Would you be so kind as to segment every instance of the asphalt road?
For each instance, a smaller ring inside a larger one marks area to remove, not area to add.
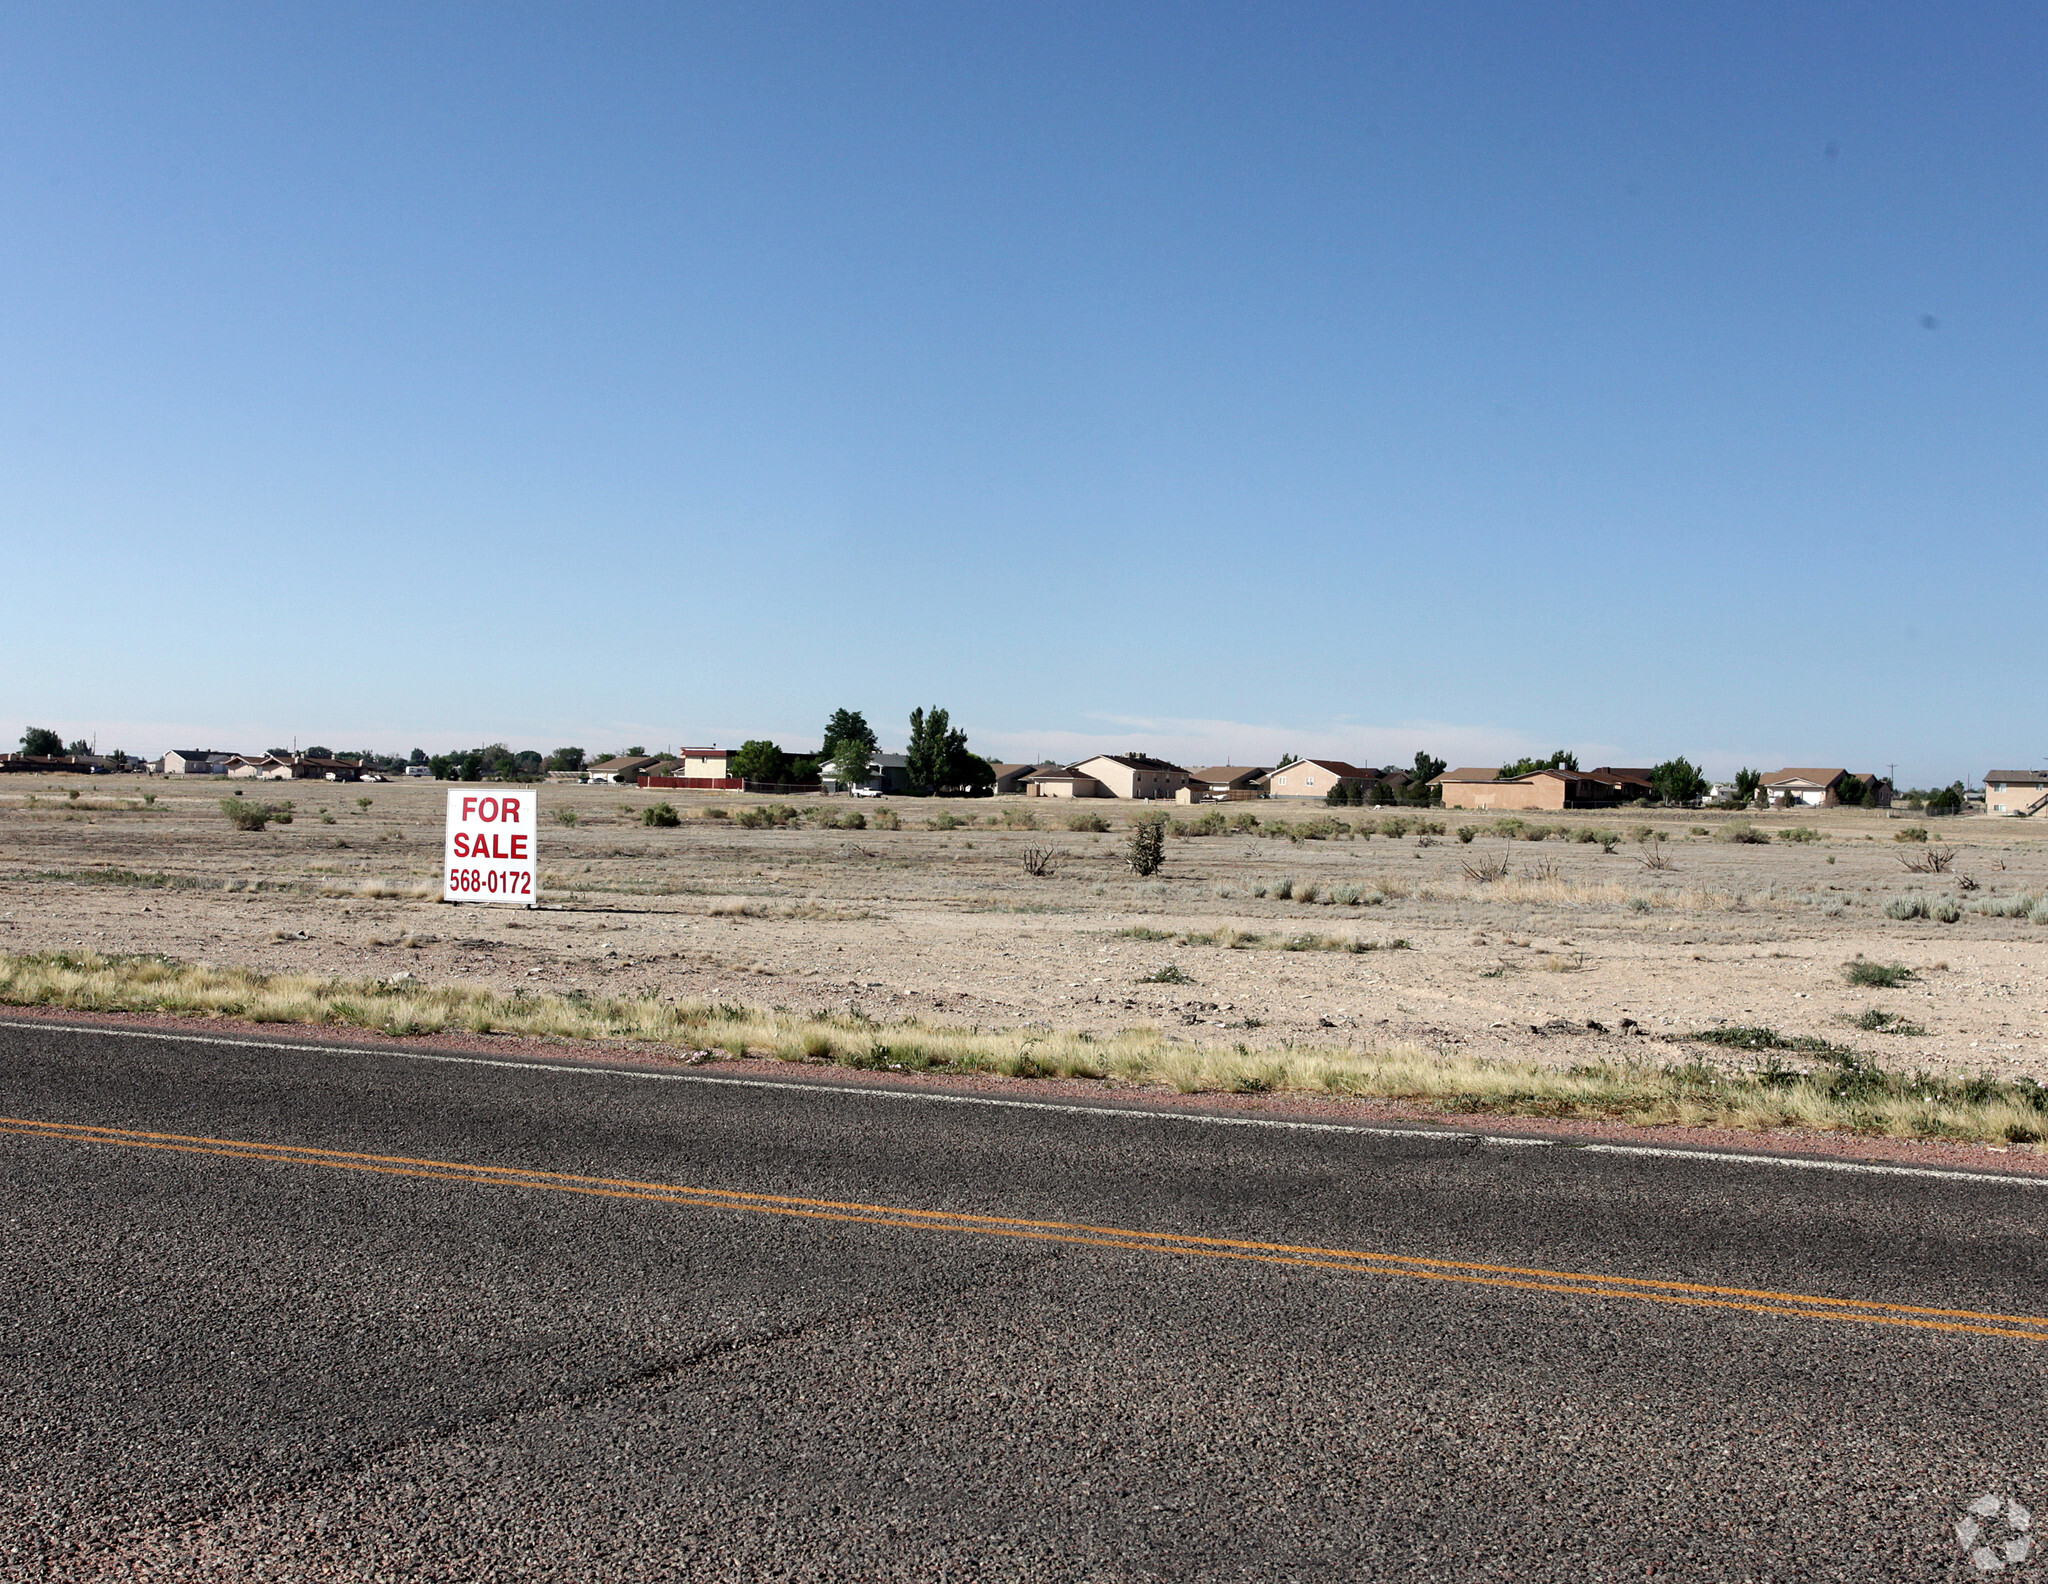
[[[1467,1134],[1400,1136],[1208,1123],[1102,1110],[939,1103],[825,1086],[745,1086],[634,1074],[0,1026],[0,1578],[721,1580],[1964,1579],[1983,1577],[1954,1532],[1975,1497],[2048,1505],[2042,1414],[2048,1321],[2048,1285],[2041,1244],[2048,1188],[1494,1145]],[[2044,1555],[1980,1554],[2008,1577],[2048,1571]],[[2021,1538],[2001,1506],[1978,1543]]]

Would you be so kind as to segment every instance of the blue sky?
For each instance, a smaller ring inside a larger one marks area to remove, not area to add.
[[[1567,745],[1589,762],[1898,765],[1901,782],[1944,780],[2048,754],[2025,640],[2038,628],[2047,476],[2048,12],[2026,7],[1091,5],[18,7],[0,14],[0,513],[14,573],[0,644],[0,715],[123,747],[410,746],[814,742],[832,708],[861,708],[895,747],[912,705],[942,703],[993,758],[1143,746],[1189,762],[1323,751],[1381,763],[1426,747],[1461,764]]]

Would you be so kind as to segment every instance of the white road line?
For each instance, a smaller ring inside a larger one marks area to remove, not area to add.
[[[400,1047],[368,1048],[313,1042],[299,1043],[36,1021],[0,1020],[0,1028],[142,1039],[303,1053],[323,1052],[522,1071],[606,1077],[1015,1110],[1393,1138],[1460,1140],[1500,1147],[1566,1147],[1591,1153],[1840,1173],[1896,1176],[2022,1188],[2048,1188],[2048,1178],[1806,1157],[1738,1153],[1475,1133],[1452,1129],[1382,1127],[1016,1099],[793,1080],[747,1079],[689,1072],[646,1071],[589,1063],[564,1063],[467,1056]]]

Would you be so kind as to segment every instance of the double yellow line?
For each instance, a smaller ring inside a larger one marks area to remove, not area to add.
[[[1687,1307],[2048,1342],[2048,1318],[1918,1306],[1663,1280],[1426,1258],[1379,1252],[1227,1239],[1088,1224],[994,1216],[776,1195],[466,1163],[0,1117],[0,1132],[58,1140],[377,1174],[907,1229],[1129,1250],[1155,1254],[1260,1263],[1583,1297],[1632,1300]]]

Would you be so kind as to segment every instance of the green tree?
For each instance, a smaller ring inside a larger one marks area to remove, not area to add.
[[[780,783],[786,779],[788,756],[772,741],[759,739],[745,742],[730,758],[728,774],[745,780],[769,783]]]
[[[837,782],[843,788],[850,788],[867,784],[873,756],[873,746],[857,737],[842,737],[833,744],[831,759]]]
[[[22,753],[31,757],[60,757],[64,751],[63,739],[56,731],[48,728],[28,727],[21,738]]]
[[[547,770],[568,772],[581,771],[585,766],[586,755],[583,747],[558,747],[547,759],[546,766]]]
[[[955,752],[965,749],[965,733],[951,728],[948,710],[935,706],[928,712],[922,708],[914,708],[910,717],[910,735],[906,750],[906,776],[913,790],[920,795],[931,795],[946,785]]]
[[[1733,801],[1740,805],[1748,805],[1757,801],[1762,785],[1762,775],[1760,771],[1752,768],[1743,768],[1738,770],[1733,783]]]
[[[1427,783],[1443,773],[1448,767],[1446,760],[1432,756],[1424,751],[1418,751],[1415,756],[1411,777],[1412,782]]]
[[[952,758],[949,768],[948,786],[979,794],[993,787],[996,778],[993,766],[984,758],[964,748],[964,734],[962,734],[962,746]]]
[[[1956,815],[1961,813],[1966,803],[1965,788],[1960,780],[1932,793],[1926,801],[1925,812],[1930,815]]]
[[[333,757],[333,751],[325,746],[311,746],[302,751],[305,758],[323,759]]]
[[[1662,801],[1675,804],[1694,802],[1704,795],[1709,784],[1698,767],[1682,756],[1653,767],[1650,778],[1652,787]]]
[[[1845,806],[1861,806],[1864,802],[1866,787],[1862,779],[1852,774],[1846,774],[1836,788],[1838,801]]]
[[[1498,779],[1509,780],[1541,770],[1551,769],[1577,772],[1580,768],[1575,754],[1565,750],[1559,749],[1546,759],[1526,758],[1502,767],[1498,774]]]
[[[85,738],[72,741],[68,746],[67,752],[72,755],[88,755],[91,751],[91,745]]]
[[[417,747],[411,751],[407,762],[413,765],[426,765],[430,763],[429,757],[423,749]]]
[[[845,742],[857,742],[864,745],[867,752],[871,757],[877,746],[878,739],[861,712],[842,709],[835,710],[825,726],[819,760],[838,764],[838,747]]]

